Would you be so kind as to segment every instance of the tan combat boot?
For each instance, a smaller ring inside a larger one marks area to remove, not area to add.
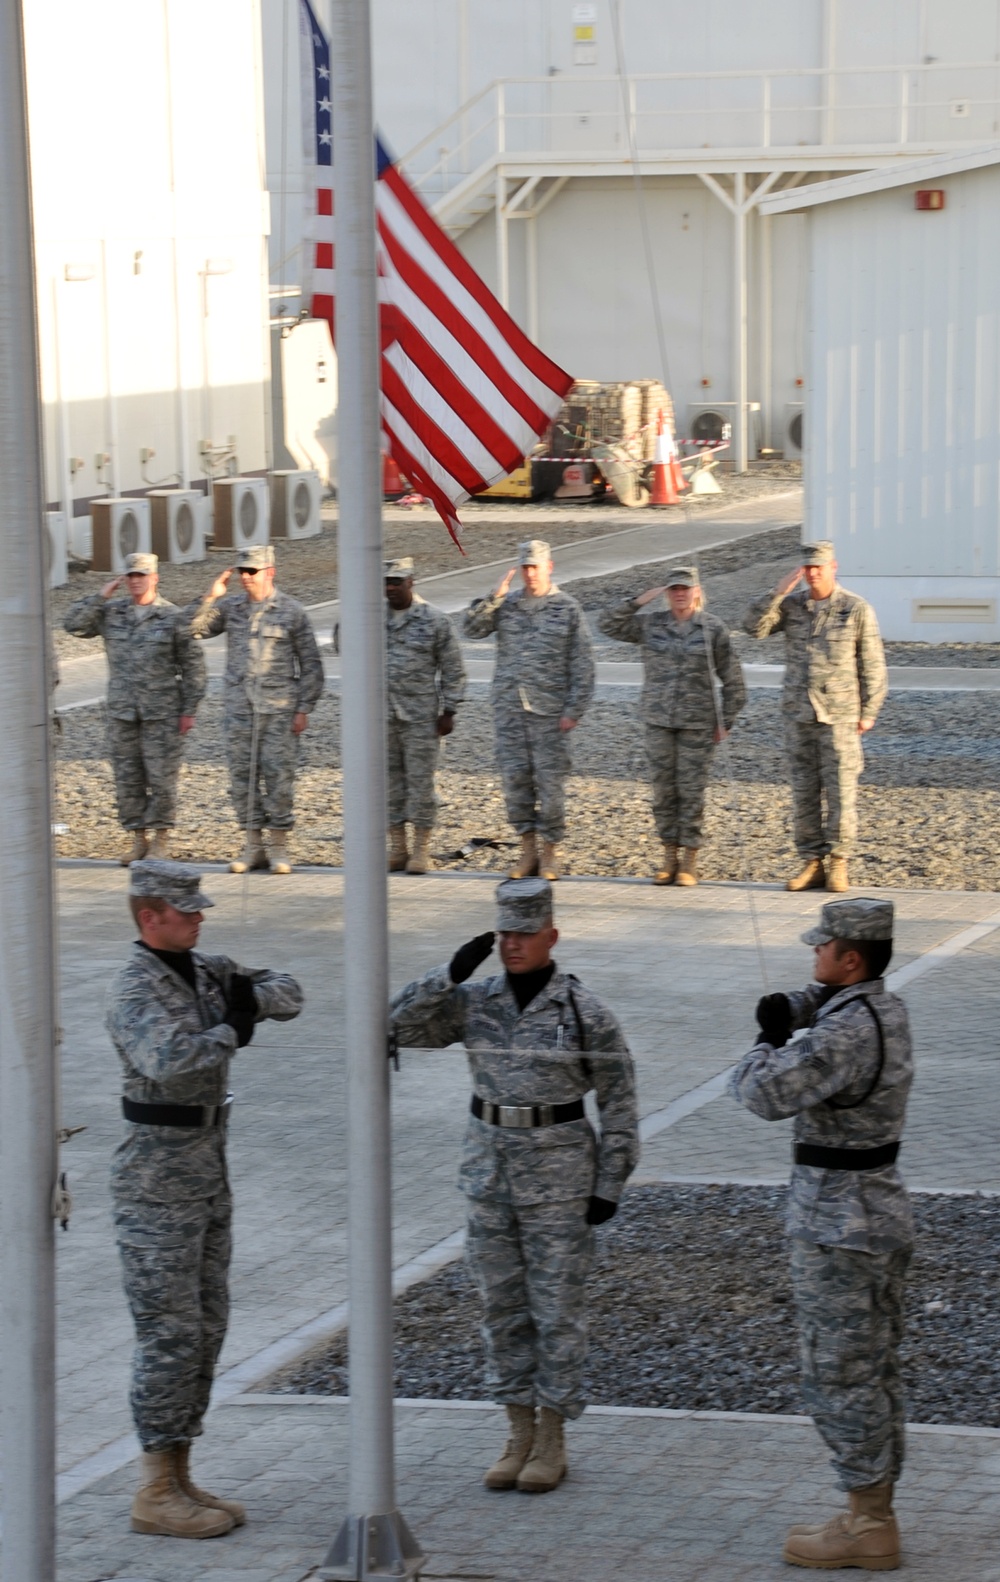
[[[169,845],[170,830],[166,828],[156,828],[153,839],[149,844],[148,855],[152,858],[162,860],[171,860]]]
[[[557,854],[557,848],[555,842],[543,841],[539,858],[538,869],[539,876],[550,881],[557,881],[561,875],[561,871]]]
[[[530,1457],[516,1481],[516,1487],[520,1492],[543,1493],[553,1491],[566,1474],[567,1468],[564,1440],[564,1421],[561,1415],[550,1408],[541,1407],[532,1445]]]
[[[131,1511],[131,1530],[141,1533],[199,1539],[221,1536],[231,1531],[234,1525],[233,1517],[221,1508],[201,1505],[182,1490],[178,1482],[175,1464],[175,1450],[161,1452],[142,1452],[140,1486],[133,1500]]]
[[[390,846],[388,864],[388,872],[398,872],[406,869],[409,853],[407,846],[406,831],[405,823],[389,827]]]
[[[845,858],[833,856],[829,860],[826,881],[826,889],[831,892],[838,893],[844,893],[850,889],[847,862]]]
[[[515,1487],[518,1477],[530,1457],[535,1427],[535,1410],[533,1406],[513,1404],[506,1407],[510,1428],[510,1432],[501,1456],[486,1473],[483,1480],[486,1487],[493,1490],[509,1490]]]
[[[130,849],[120,857],[119,862],[121,866],[128,867],[134,862],[139,861],[146,857],[149,847],[144,829],[130,832],[132,839]]]
[[[675,881],[677,886],[686,887],[695,887],[698,882],[697,864],[698,848],[684,848],[683,856],[678,868]]]
[[[230,873],[241,874],[255,870],[266,870],[269,865],[268,856],[263,844],[263,832],[259,829],[250,830],[242,856],[231,861],[229,868]]]
[[[537,871],[537,850],[535,833],[531,831],[520,835],[521,850],[519,858],[509,871],[509,878],[524,878],[534,876]]]
[[[656,873],[652,882],[657,885],[672,885],[676,879],[679,861],[678,846],[664,841],[663,845],[664,857],[662,866]]]
[[[414,845],[412,854],[406,864],[405,871],[410,874],[426,874],[434,865],[428,849],[432,831],[427,828],[414,827]]]
[[[233,1526],[243,1526],[246,1521],[246,1510],[244,1504],[204,1491],[192,1482],[190,1471],[190,1444],[174,1448],[174,1470],[178,1486],[186,1496],[200,1506],[222,1511],[231,1518]]]
[[[292,865],[289,859],[288,844],[289,831],[272,829],[269,833],[269,845],[268,856],[271,872],[278,875],[286,875],[292,873]]]
[[[786,891],[794,892],[825,888],[826,878],[822,858],[810,858],[800,872],[788,880],[785,887]]]
[[[814,1569],[858,1568],[872,1570],[897,1569],[900,1563],[900,1539],[892,1504],[893,1484],[883,1484],[849,1492],[850,1509],[836,1516],[822,1527],[800,1527],[790,1529],[782,1556],[786,1563]]]

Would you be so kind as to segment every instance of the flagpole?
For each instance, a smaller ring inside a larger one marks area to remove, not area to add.
[[[343,1580],[414,1576],[425,1559],[396,1506],[394,1469],[389,1072],[387,1053],[388,931],[385,832],[386,783],[384,733],[385,708],[378,313],[375,238],[375,146],[372,102],[369,0],[333,0],[331,50],[336,241],[337,345],[339,372],[339,589],[342,653],[342,736],[344,832],[344,987],[348,1088],[350,1469],[348,1510],[318,1576]]]
[[[3,1453],[3,1574],[6,1582],[53,1582],[55,1575],[55,1293],[53,1195],[57,1171],[53,896],[49,767],[49,678],[45,632],[44,501],[22,7],[21,0],[0,0],[0,510],[0,540],[3,544],[3,599],[0,605],[0,713],[3,719],[4,751],[0,758],[0,801],[4,818],[4,875],[0,895],[0,1314],[4,1348],[1,1423]]]

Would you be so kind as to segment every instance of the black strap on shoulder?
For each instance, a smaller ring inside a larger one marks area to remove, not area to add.
[[[575,1021],[580,1051],[585,1053],[587,1049],[587,1039],[582,1016],[576,998],[573,993],[571,983],[577,981],[573,975],[567,974],[567,987],[569,1000]]]
[[[863,1003],[874,1021],[877,1034],[879,1051],[877,1067],[873,1079],[861,1096],[853,1100],[837,1102],[835,1096],[831,1096],[826,1102],[831,1108],[838,1110],[847,1110],[859,1107],[870,1098],[881,1081],[885,1060],[885,1041],[882,1023],[869,998],[862,995],[855,998],[851,1003]]]

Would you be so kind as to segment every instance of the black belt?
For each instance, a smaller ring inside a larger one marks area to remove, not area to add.
[[[579,1099],[563,1104],[503,1105],[483,1100],[477,1095],[473,1095],[471,1102],[471,1112],[476,1118],[493,1125],[506,1128],[534,1128],[570,1122],[583,1119],[585,1114],[584,1101]]]
[[[806,1144],[795,1144],[794,1159],[796,1164],[829,1169],[853,1171],[869,1171],[894,1163],[900,1151],[900,1141],[894,1141],[877,1147],[862,1149],[835,1148]]]
[[[143,1103],[122,1097],[122,1109],[125,1119],[133,1123],[180,1128],[209,1129],[220,1123],[233,1099],[233,1094],[227,1094],[226,1099],[220,1105],[188,1106],[169,1104]]]

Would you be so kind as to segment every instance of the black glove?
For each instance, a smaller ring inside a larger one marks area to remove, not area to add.
[[[592,1226],[597,1226],[605,1223],[613,1218],[617,1212],[618,1204],[592,1194],[589,1200],[586,1216],[586,1222]]]
[[[243,1048],[250,1043],[254,1034],[256,1022],[257,1002],[251,978],[247,974],[233,973],[230,978],[227,996],[227,1012],[224,1023],[233,1027],[237,1034],[239,1048]]]
[[[250,1043],[254,1034],[256,1024],[253,1013],[229,1010],[223,1025],[229,1025],[237,1032],[238,1048],[244,1047]]]
[[[792,1014],[788,997],[781,992],[761,997],[756,1008],[756,1017],[765,1041],[777,1048],[785,1045],[792,1031]]]
[[[467,980],[491,953],[494,945],[495,934],[491,931],[476,937],[459,948],[455,953],[451,961],[449,970],[452,983],[457,985]]]

